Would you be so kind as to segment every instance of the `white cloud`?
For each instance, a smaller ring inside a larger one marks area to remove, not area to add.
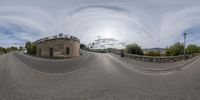
[[[195,26],[199,25],[200,13],[200,9],[198,6],[200,5],[200,1],[194,0],[175,0],[171,1],[161,0],[117,0],[85,0],[84,2],[81,0],[61,0],[57,1],[53,0],[44,0],[40,1],[26,0],[19,0],[11,1],[7,0],[1,2],[0,7],[0,29],[3,28],[6,30],[9,30],[9,25],[14,25],[22,30],[12,34],[10,33],[7,34],[0,32],[0,46],[20,45],[23,44],[24,40],[29,40],[33,41],[43,37],[52,35],[57,34],[61,32],[76,36],[84,43],[90,43],[94,41],[99,36],[107,38],[114,38],[120,41],[128,43],[136,42],[144,48],[153,47],[164,47],[170,44],[175,42],[182,41],[181,33]],[[14,37],[11,42],[11,34]],[[192,43],[199,43],[197,40],[197,42],[193,41]]]

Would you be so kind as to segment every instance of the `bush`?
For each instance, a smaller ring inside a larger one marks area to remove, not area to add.
[[[4,48],[0,47],[0,54],[6,53],[4,51]]]
[[[179,43],[176,43],[168,48],[169,47],[166,48],[165,55],[168,56],[174,56],[183,55],[184,53],[184,45],[178,42]]]
[[[6,48],[0,47],[0,54],[3,54],[8,53],[12,51],[18,50],[18,48],[13,46],[11,47]]]
[[[200,46],[199,48],[199,52],[197,53],[200,53]]]
[[[139,45],[135,44],[130,44],[126,46],[125,52],[131,54],[143,55],[144,54],[143,51]]]
[[[150,51],[144,55],[148,56],[161,56],[161,53],[157,51]]]
[[[195,44],[192,44],[188,45],[188,46],[186,50],[187,55],[188,54],[199,53],[200,52],[200,48],[196,45]]]

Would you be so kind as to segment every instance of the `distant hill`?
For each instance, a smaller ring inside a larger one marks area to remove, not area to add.
[[[163,53],[164,53],[166,49],[164,48],[147,48],[143,49],[144,53],[146,53],[150,51],[157,51]]]

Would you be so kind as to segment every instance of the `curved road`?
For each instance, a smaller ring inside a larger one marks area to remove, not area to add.
[[[200,61],[199,59],[190,64],[184,69],[170,74],[164,75],[151,75],[142,73],[138,73],[136,70],[132,70],[112,57],[108,54],[90,53],[85,53],[82,57],[78,58],[71,59],[65,60],[58,60],[39,58],[29,56],[21,54],[16,52],[17,53],[11,53],[6,55],[0,56],[0,100],[200,100]]]

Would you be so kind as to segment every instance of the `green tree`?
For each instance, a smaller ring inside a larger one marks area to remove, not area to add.
[[[3,48],[3,52],[6,53],[8,52],[6,48]]]
[[[131,44],[130,44],[126,46],[125,52],[128,53],[132,54],[143,55],[144,54],[143,51],[140,46],[135,43]]]
[[[161,56],[161,53],[157,51],[150,51],[144,55],[148,56]]]
[[[80,44],[80,48],[85,50],[86,49],[87,49],[86,45],[84,44]]]
[[[175,44],[171,46],[166,48],[165,55],[168,56],[174,56],[183,55],[184,53],[184,45],[178,42],[179,43],[175,43]]]
[[[13,46],[12,47],[8,47],[6,48],[0,47],[0,54],[8,53],[12,51],[18,50],[18,48]]]
[[[25,47],[27,51],[28,54],[31,54],[32,50],[32,44],[29,40],[29,42],[26,42]]]
[[[22,51],[23,49],[23,47],[21,45],[19,48],[19,51]]]
[[[18,50],[18,48],[13,46],[9,48],[11,52],[12,51]]]
[[[36,45],[32,43],[29,41],[30,42],[26,42],[25,47],[27,49],[27,53],[32,55],[36,55]]]
[[[187,46],[186,53],[188,54],[199,53],[200,51],[199,47],[198,46],[194,44],[191,44]]]

